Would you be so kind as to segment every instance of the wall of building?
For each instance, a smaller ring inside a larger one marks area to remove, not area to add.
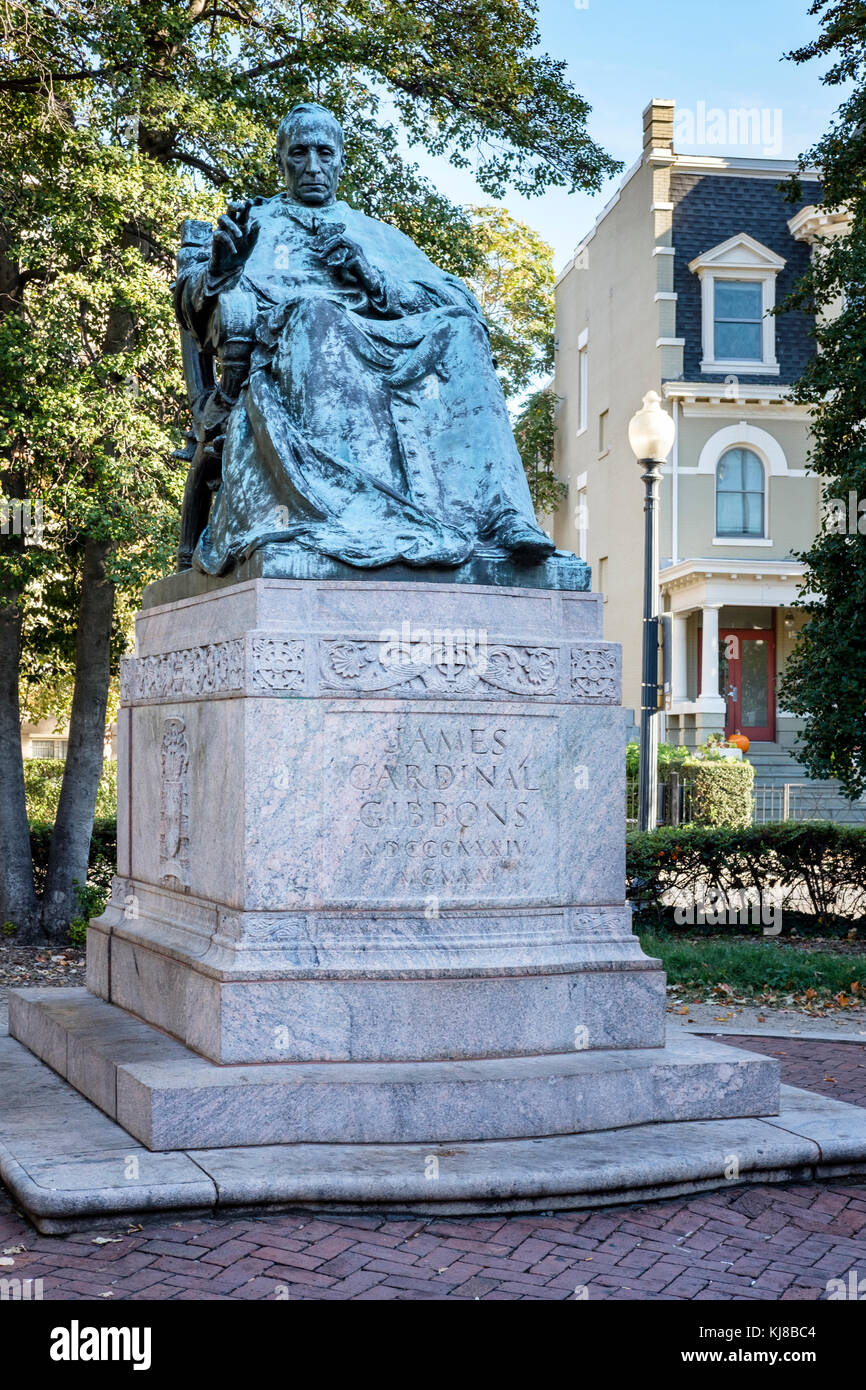
[[[652,169],[642,164],[630,177],[596,231],[561,278],[557,288],[557,341],[555,390],[562,399],[557,420],[556,473],[569,483],[569,492],[554,520],[554,538],[561,548],[580,550],[577,480],[586,473],[587,558],[593,572],[593,588],[604,592],[605,638],[623,644],[624,703],[636,707],[639,701],[641,604],[643,577],[643,489],[634,457],[627,443],[626,426],[646,391],[659,388],[660,378],[656,341],[658,334],[652,219]],[[587,332],[587,427],[579,435],[578,344],[582,331]],[[606,411],[607,437],[600,439],[600,417]]]
[[[780,559],[808,548],[816,532],[820,516],[820,483],[815,477],[772,474],[766,477],[768,517],[767,537],[773,544],[749,547],[733,537],[729,546],[714,544],[715,522],[715,476],[712,472],[697,474],[684,471],[697,466],[705,445],[721,430],[738,422],[715,416],[686,416],[680,419],[679,432],[678,535],[679,557],[700,557],[720,559],[725,555],[752,555],[759,560]],[[789,469],[801,474],[805,467],[808,444],[808,429],[805,419],[768,419],[761,411],[744,408],[741,417],[750,425],[770,435],[780,446]],[[662,554],[671,547],[662,542]]]

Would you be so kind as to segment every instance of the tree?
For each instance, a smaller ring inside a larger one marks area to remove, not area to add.
[[[780,686],[780,701],[806,721],[796,756],[814,778],[836,777],[852,799],[866,792],[866,532],[866,517],[853,508],[854,528],[849,528],[849,494],[866,499],[866,150],[866,7],[861,0],[815,0],[809,14],[822,16],[822,33],[811,43],[787,56],[799,64],[820,56],[834,60],[821,81],[830,85],[854,83],[828,132],[800,161],[823,169],[822,208],[828,211],[848,208],[851,233],[818,246],[810,268],[782,308],[807,309],[816,313],[816,352],[791,395],[812,407],[812,440],[808,468],[823,480],[825,519],[812,547],[800,557],[807,567],[799,606],[808,616]],[[796,179],[791,191],[792,201],[800,195]]]
[[[183,414],[176,336],[169,320],[167,287],[181,214],[211,216],[228,196],[276,192],[273,142],[276,115],[310,96],[331,106],[346,124],[349,174],[343,191],[349,202],[397,224],[449,269],[469,277],[482,263],[469,216],[446,200],[399,152],[400,134],[463,167],[474,162],[479,185],[495,199],[510,185],[530,196],[552,185],[595,190],[617,167],[586,134],[587,104],[564,79],[564,64],[541,53],[533,0],[312,0],[137,0],[5,0],[0,57],[0,135],[10,156],[0,198],[0,479],[4,498],[51,498],[46,546],[5,537],[0,558],[0,915],[28,931],[62,932],[74,908],[74,881],[83,882],[102,751],[102,728],[110,673],[118,651],[117,593],[139,585],[169,551],[182,478],[168,466]],[[42,904],[35,899],[28,846],[19,732],[19,671],[23,632],[34,630],[36,612],[54,619],[36,656],[74,673],[68,756]],[[62,595],[78,612],[71,622]]]
[[[527,473],[533,504],[540,515],[554,511],[567,493],[567,487],[553,473],[555,436],[555,419],[558,400],[552,387],[548,385],[533,393],[526,402],[515,423],[514,434],[524,467]]]
[[[524,223],[511,217],[503,207],[481,206],[469,209],[482,261],[468,279],[485,313],[491,332],[491,349],[506,397],[512,400],[524,393],[538,376],[551,374],[553,367],[554,304],[553,250],[537,232]]]
[[[554,340],[554,274],[552,249],[537,232],[499,207],[484,206],[469,208],[483,261],[469,279],[491,328],[491,349],[506,396],[516,412],[514,434],[527,476],[534,506],[541,515],[555,509],[567,491],[553,473],[555,396],[549,385],[530,390],[539,377],[549,377],[553,370]]]

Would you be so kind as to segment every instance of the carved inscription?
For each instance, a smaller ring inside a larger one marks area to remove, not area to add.
[[[520,899],[553,893],[556,874],[556,721],[542,716],[408,715],[396,721],[372,714],[342,714],[329,718],[329,748],[337,750],[328,767],[328,809],[334,825],[326,849],[326,875],[338,893],[372,901],[412,897],[435,903],[436,898]]]
[[[178,718],[169,718],[164,721],[164,729],[161,750],[160,880],[169,888],[188,890],[190,881],[189,836],[189,750],[184,721]]]

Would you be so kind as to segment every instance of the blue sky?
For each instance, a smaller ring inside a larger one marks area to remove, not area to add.
[[[641,112],[651,97],[674,98],[680,111],[691,113],[694,139],[688,142],[687,116],[682,115],[677,148],[691,152],[759,156],[765,151],[742,140],[742,131],[712,113],[752,107],[764,112],[762,139],[777,157],[794,159],[823,133],[841,99],[840,89],[821,86],[820,77],[826,64],[782,62],[782,55],[818,33],[818,21],[807,14],[809,0],[598,0],[550,0],[540,0],[540,24],[543,49],[567,61],[570,80],[592,106],[588,129],[596,142],[629,167],[639,155],[642,137]],[[557,189],[531,201],[512,194],[503,200],[508,210],[537,228],[554,247],[556,270],[560,270],[617,185],[613,179],[599,195],[568,195]],[[450,197],[461,202],[490,201],[468,173],[414,151],[420,165]],[[698,143],[703,123],[704,143]]]

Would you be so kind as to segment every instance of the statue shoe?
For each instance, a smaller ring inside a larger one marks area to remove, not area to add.
[[[546,533],[530,521],[519,516],[511,516],[498,527],[496,539],[508,552],[523,560],[543,561],[553,554],[556,548],[555,544]]]

